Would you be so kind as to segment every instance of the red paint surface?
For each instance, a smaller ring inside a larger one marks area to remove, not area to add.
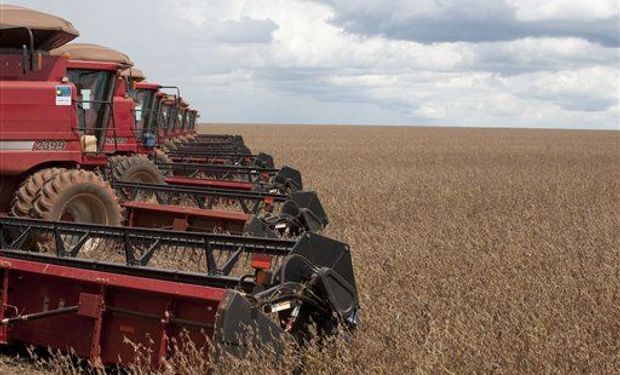
[[[162,324],[168,313],[174,317],[213,325],[217,308],[225,293],[224,289],[166,281],[29,261],[0,257],[0,269],[3,284],[2,306],[0,317],[13,317],[17,310],[21,313],[32,313],[55,309],[62,307],[86,305],[76,312],[37,320],[17,323],[0,329],[1,342],[23,342],[27,344],[44,346],[65,351],[71,348],[80,356],[110,364],[121,362],[127,364],[134,360],[133,348],[124,342],[125,338],[159,353],[161,349],[161,342],[170,338],[180,339],[181,326],[171,325],[167,328]],[[204,336],[201,330],[209,337],[213,334],[212,328],[201,329],[191,326],[184,326],[192,339],[196,340],[199,345],[204,343]],[[153,319],[112,312],[112,308],[119,308],[162,318]],[[156,355],[152,364],[158,366],[160,362]],[[169,354],[165,350],[162,355]]]

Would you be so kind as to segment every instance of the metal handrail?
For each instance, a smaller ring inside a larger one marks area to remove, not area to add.
[[[82,108],[82,104],[86,103],[97,104],[102,104],[109,107],[110,111],[110,117],[112,124],[112,129],[114,141],[114,151],[118,150],[117,134],[117,130],[115,120],[114,111],[114,107],[112,102],[103,100],[77,100],[78,108],[82,110],[81,115],[82,115],[83,123],[86,124],[86,120],[85,115],[86,109]],[[73,130],[77,130],[80,132],[88,130],[98,131],[102,130],[104,141],[102,144],[102,147],[99,147],[99,139],[97,146],[97,153],[105,153],[105,146],[107,143],[107,131],[111,128],[107,125],[105,126],[83,129],[80,127],[71,129]],[[84,149],[86,145],[82,145]]]

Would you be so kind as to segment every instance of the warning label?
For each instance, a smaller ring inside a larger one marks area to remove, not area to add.
[[[58,85],[60,86],[56,86],[56,103],[54,103],[58,106],[69,106],[72,104],[71,91],[71,87],[69,86],[64,86]]]

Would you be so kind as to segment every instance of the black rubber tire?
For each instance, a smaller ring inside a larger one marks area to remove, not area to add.
[[[93,172],[75,169],[61,172],[57,174],[42,186],[34,201],[29,215],[34,218],[57,221],[68,220],[66,215],[71,215],[72,221],[117,226],[121,225],[123,221],[123,210],[115,192],[106,181]]]
[[[114,156],[109,158],[108,163],[108,167],[111,172],[111,176],[113,180],[154,184],[165,184],[164,176],[154,163],[144,155],[133,155],[131,156]]]
[[[153,152],[152,157],[157,163],[172,164],[172,161],[164,151],[158,149]],[[160,172],[166,177],[169,177],[173,175],[173,173],[172,169],[168,169]]]
[[[115,192],[105,180],[94,172],[74,169],[64,171],[53,177],[42,186],[34,201],[29,215],[33,218],[56,221],[67,221],[116,226],[122,225],[124,219],[123,211]],[[27,246],[34,250],[53,253],[57,251],[57,243],[52,232],[36,233],[28,240],[33,242]],[[80,256],[88,257],[94,254],[99,254],[106,249],[106,241],[99,240],[89,241],[80,249]],[[69,249],[78,243],[80,236],[63,234],[60,238],[64,244],[64,249]]]
[[[33,203],[43,185],[58,174],[67,170],[63,168],[47,168],[38,171],[26,178],[20,185],[16,191],[11,204],[10,213],[11,216],[20,217],[28,217],[33,206]]]

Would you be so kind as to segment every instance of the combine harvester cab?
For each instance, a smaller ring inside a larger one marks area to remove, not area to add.
[[[102,226],[73,223],[54,223],[29,219],[0,218],[0,275],[2,282],[0,343],[20,342],[66,351],[70,348],[79,356],[88,358],[94,363],[130,365],[135,359],[135,353],[126,340],[153,352],[152,365],[157,368],[176,348],[173,342],[184,344],[187,335],[208,357],[210,340],[220,348],[236,354],[243,353],[250,342],[281,346],[284,335],[302,341],[312,326],[320,334],[332,334],[341,322],[351,329],[358,323],[358,298],[350,252],[347,245],[316,234],[307,234],[295,241]],[[32,252],[28,240],[31,236],[48,239],[51,244],[47,253]],[[99,251],[92,252],[95,243]]]
[[[156,126],[158,108],[159,108],[158,92],[161,87],[159,84],[146,81],[146,77],[142,71],[135,67],[125,70],[120,74],[127,80],[129,87],[129,94],[133,99],[135,103],[135,112],[136,136],[143,149],[143,153],[148,153],[154,150],[158,146],[157,129],[157,124]]]
[[[181,104],[180,90],[176,87],[177,95],[164,93],[161,98],[160,113],[158,130],[159,128],[159,136],[162,141],[162,145],[166,152],[176,149],[178,145],[174,140],[174,135],[175,129],[179,120],[180,102]]]
[[[126,54],[99,45],[83,43],[70,43],[50,51],[51,55],[67,57],[67,78],[77,87],[80,101],[85,113],[85,117],[89,117],[91,108],[106,107],[110,113],[105,140],[105,151],[110,154],[119,153],[136,153],[137,147],[134,122],[132,116],[134,109],[133,99],[129,98],[125,79],[121,78],[121,72],[133,66],[133,62]],[[97,87],[93,85],[98,81],[104,81],[105,85]],[[96,96],[96,92],[101,92],[100,98]]]
[[[196,127],[198,119],[200,116],[196,109],[190,108],[188,116],[188,125],[183,135],[186,137],[186,144],[190,143],[195,142],[195,138],[197,131]]]
[[[184,129],[187,125],[189,118],[188,120],[189,103],[185,99],[181,99],[179,105],[178,120],[176,124],[173,134],[173,138],[175,139],[175,143],[180,144],[184,143],[186,140],[182,137],[184,137]]]
[[[187,120],[187,111],[189,107],[189,103],[184,100],[180,95],[180,90],[176,87],[171,86],[167,88],[173,88],[177,91],[176,95],[172,94],[166,94],[163,99],[164,99],[163,115],[164,121],[163,129],[164,143],[165,147],[170,150],[174,150],[185,141],[181,140],[182,134],[182,130]]]
[[[109,157],[107,169],[109,180],[113,179],[149,183],[164,183],[163,175],[148,157],[153,151],[154,144],[145,138],[142,126],[144,122],[136,121],[136,108],[134,99],[130,95],[134,82],[143,78],[143,73],[133,67],[133,61],[124,53],[98,45],[82,43],[71,43],[50,51],[52,55],[64,56],[68,58],[68,75],[69,81],[75,84],[80,93],[82,106],[86,115],[92,107],[105,106],[112,116],[109,116],[104,148]],[[107,87],[99,89],[104,92],[105,100],[90,100],[93,93],[92,82],[98,81],[92,77],[106,73]]]

